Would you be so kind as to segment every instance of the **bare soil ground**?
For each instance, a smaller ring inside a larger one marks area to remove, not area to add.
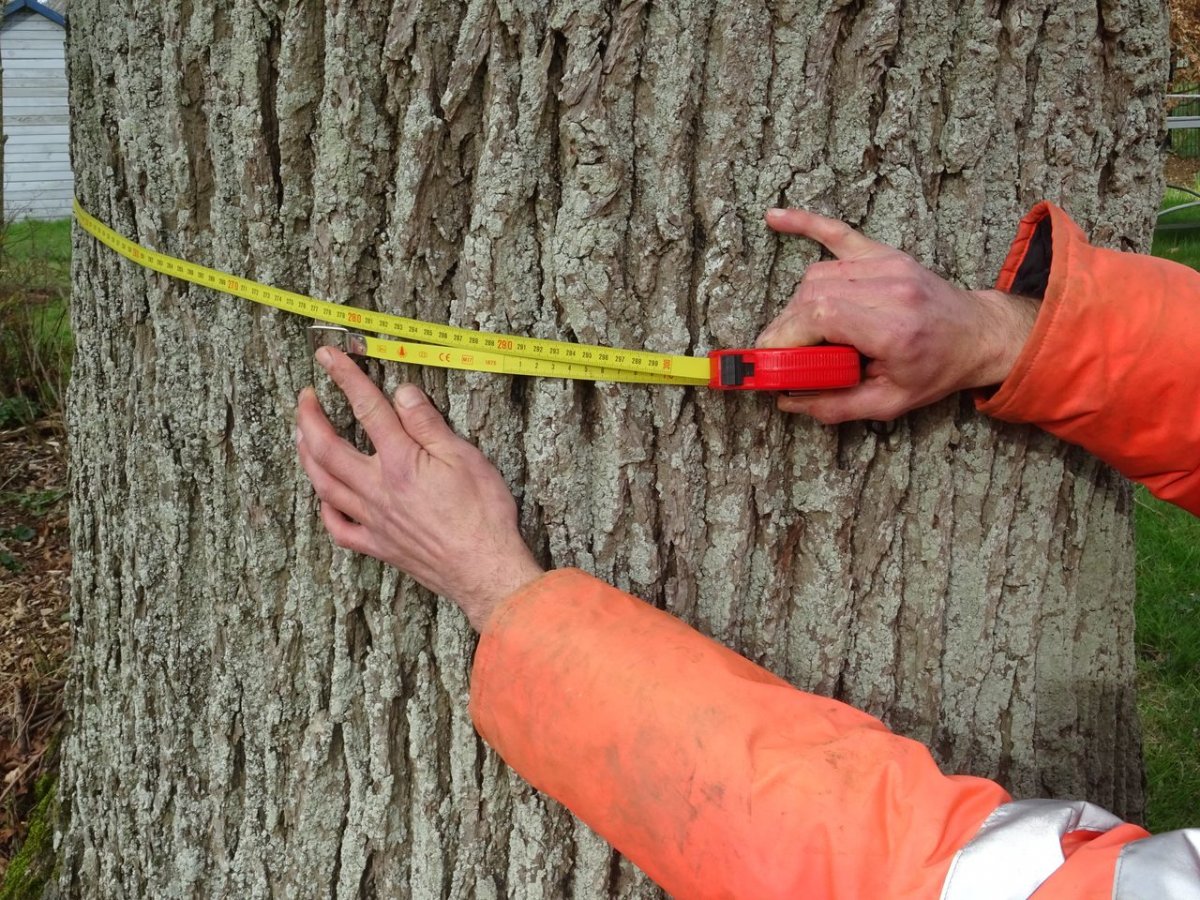
[[[1200,171],[1200,157],[1194,158],[1186,158],[1171,154],[1167,156],[1164,169],[1165,173],[1165,180],[1170,184],[1188,188],[1192,188],[1195,184],[1195,180]]]
[[[53,749],[62,713],[62,695],[70,638],[67,616],[70,562],[67,508],[66,445],[60,421],[45,420],[23,428],[0,431],[0,877],[23,839],[39,778],[54,768]]]

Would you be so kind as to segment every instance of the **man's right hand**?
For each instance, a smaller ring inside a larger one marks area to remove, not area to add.
[[[1037,301],[992,290],[969,291],[950,284],[900,250],[872,240],[839,221],[801,210],[772,208],[765,217],[769,226],[778,232],[803,236],[821,243],[837,258],[810,265],[787,307],[758,337],[758,347],[784,348],[828,342],[855,346],[869,361],[863,383],[853,388],[802,397],[781,396],[777,402],[781,410],[806,414],[828,424],[852,420],[891,420],[913,409],[932,403],[956,391],[999,384],[1007,377],[1033,327],[1038,308]]]

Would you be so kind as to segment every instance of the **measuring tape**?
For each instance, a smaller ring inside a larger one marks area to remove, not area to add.
[[[333,344],[352,354],[421,365],[505,374],[635,383],[688,385],[730,390],[812,391],[849,387],[860,382],[861,360],[855,348],[830,345],[785,349],[746,349],[713,351],[706,357],[654,353],[470,330],[347,306],[276,288],[150,250],[126,238],[91,215],[75,199],[74,214],[81,227],[106,246],[136,264],[187,282],[326,323],[309,330],[315,344]],[[380,333],[400,340],[372,337]]]

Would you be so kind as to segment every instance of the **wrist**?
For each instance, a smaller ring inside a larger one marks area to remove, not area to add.
[[[993,289],[970,292],[978,307],[978,335],[974,343],[980,354],[968,374],[967,383],[961,386],[967,389],[983,388],[998,385],[1008,378],[1034,327],[1040,306],[1039,301],[1024,296],[1009,294]]]
[[[496,610],[507,598],[546,573],[523,545],[520,552],[513,554],[487,568],[488,574],[486,581],[460,600],[457,605],[461,608],[475,631],[482,633]]]

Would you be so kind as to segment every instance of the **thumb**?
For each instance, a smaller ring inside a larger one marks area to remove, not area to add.
[[[459,439],[421,389],[412,384],[401,384],[394,393],[394,405],[403,428],[416,443],[436,456],[439,449]]]
[[[786,310],[769,323],[756,339],[755,346],[761,348],[789,348],[817,344],[826,339],[826,335],[810,318],[794,310]]]
[[[807,415],[827,425],[849,421],[866,420],[890,421],[905,413],[911,407],[895,385],[880,379],[868,380],[857,386],[843,390],[824,391],[814,395],[804,396],[781,395],[777,400],[777,406],[781,411]]]
[[[867,237],[843,222],[803,210],[772,208],[766,212],[766,223],[775,231],[809,238],[820,243],[838,258],[843,260],[861,258],[872,254],[881,249],[891,249]]]

